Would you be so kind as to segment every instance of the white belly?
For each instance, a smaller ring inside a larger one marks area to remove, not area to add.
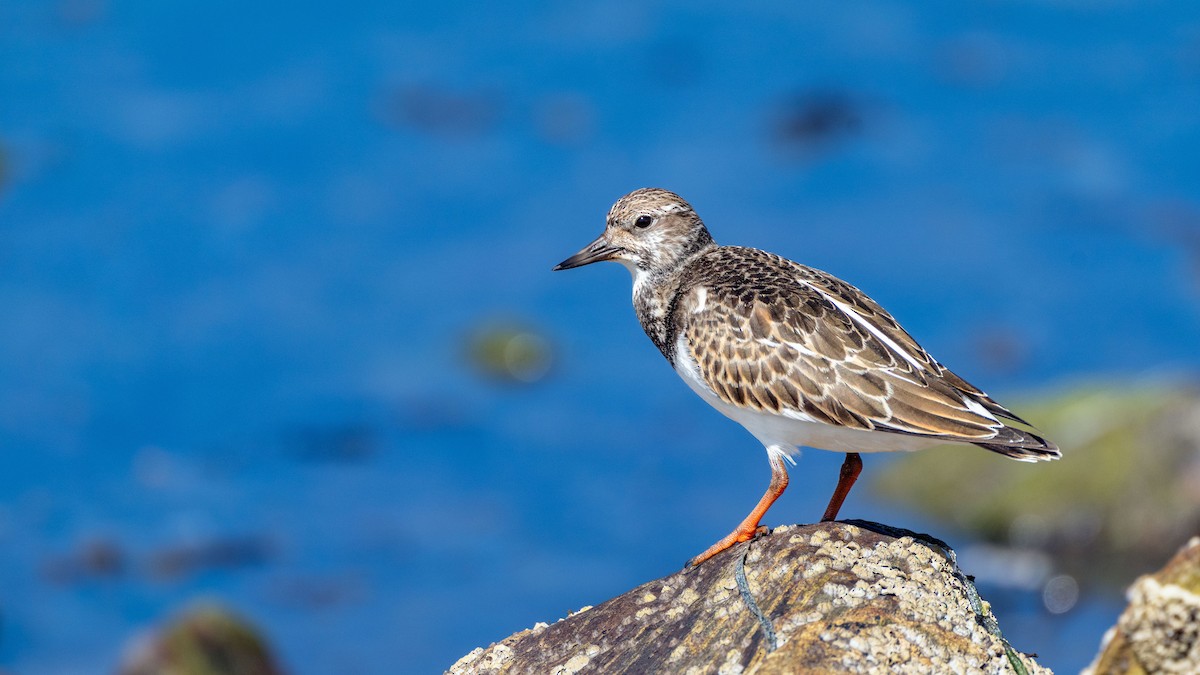
[[[800,446],[839,452],[860,452],[913,451],[943,444],[947,441],[885,432],[843,428],[809,418],[802,413],[794,411],[776,414],[735,406],[720,399],[703,380],[684,338],[680,336],[676,346],[675,369],[688,386],[706,402],[726,416],[742,425],[771,451],[787,455],[796,454]]]

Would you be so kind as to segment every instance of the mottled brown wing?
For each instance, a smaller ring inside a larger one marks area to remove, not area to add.
[[[1026,421],[995,401],[985,393],[964,380],[932,358],[896,321],[890,314],[868,296],[849,284],[827,273],[782,259],[796,270],[797,277],[841,302],[876,327],[907,356],[921,364],[922,369],[943,380],[946,384],[967,395],[980,404],[991,414],[1028,425]]]
[[[684,295],[677,309],[680,324],[704,380],[719,398],[729,403],[770,412],[793,411],[816,421],[857,429],[874,429],[972,442],[992,440],[1005,425],[969,407],[965,399],[984,395],[944,370],[879,306],[842,281],[780,258],[751,249],[755,255],[743,269],[727,260],[703,275],[708,282]]]

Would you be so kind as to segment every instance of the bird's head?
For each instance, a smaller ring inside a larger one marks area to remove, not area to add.
[[[574,268],[600,261],[617,261],[626,266],[636,278],[643,274],[668,273],[677,268],[693,255],[714,244],[712,238],[691,205],[675,193],[657,188],[642,188],[620,198],[609,211],[605,230],[597,239],[580,251],[557,265],[554,271]]]

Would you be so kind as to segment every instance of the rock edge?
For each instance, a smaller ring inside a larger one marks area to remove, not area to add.
[[[956,564],[953,550],[934,538],[870,522],[852,521],[785,527],[734,548],[698,567],[651,581],[593,608],[586,608],[550,625],[542,623],[465,656],[447,670],[450,675],[541,673],[625,673],[644,672],[778,674],[795,672],[799,669],[859,673],[999,672],[1050,673],[1006,643],[988,606]]]

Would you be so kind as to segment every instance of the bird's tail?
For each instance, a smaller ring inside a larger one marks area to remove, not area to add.
[[[1061,458],[1061,452],[1055,444],[1034,433],[1005,425],[990,441],[974,443],[975,445],[1020,461],[1031,462],[1056,460]]]

